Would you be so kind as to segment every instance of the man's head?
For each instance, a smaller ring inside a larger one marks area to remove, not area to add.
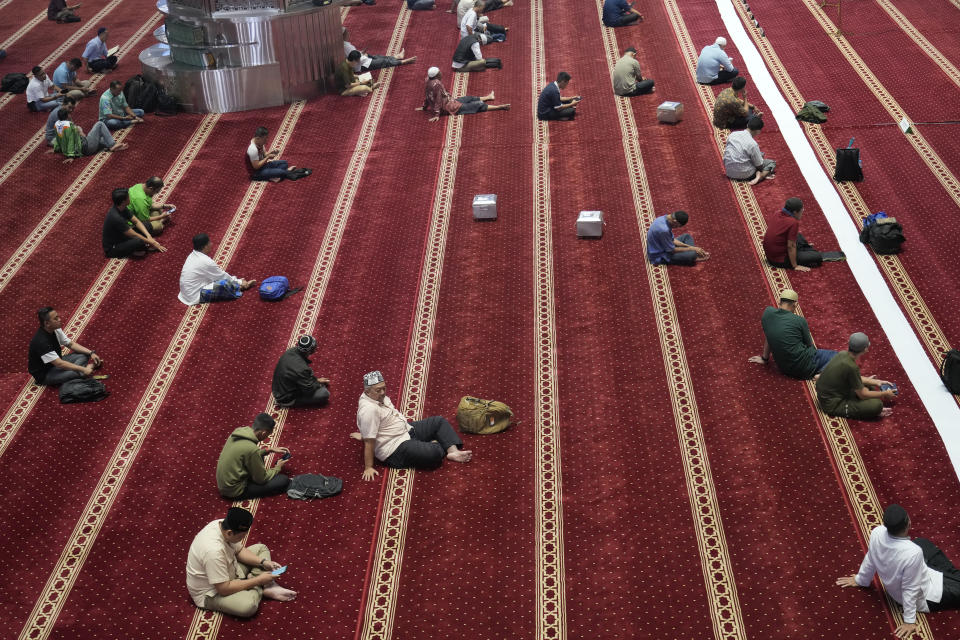
[[[123,88],[123,82],[119,80],[112,80],[109,85],[109,89],[112,95],[117,96],[122,92]]]
[[[317,341],[312,335],[303,335],[298,339],[296,347],[297,351],[305,355],[311,355],[317,350]]]
[[[360,60],[361,56],[360,52],[355,49],[348,54],[347,59],[348,61],[353,62]]]
[[[473,8],[478,15],[482,12],[485,6],[484,0],[476,0],[473,5]]]
[[[80,69],[82,65],[82,60],[79,58],[71,58],[67,63],[68,68],[72,71],[76,71]]]
[[[780,308],[791,312],[795,312],[798,300],[798,295],[796,291],[791,289],[785,289],[780,292],[779,299],[779,304]]]
[[[120,188],[112,190],[111,198],[114,205],[118,210],[122,210],[126,208],[129,203],[129,198],[128,189]]]
[[[57,116],[58,120],[65,121],[71,120],[72,107],[68,108],[64,106],[58,109]]]
[[[910,526],[910,520],[908,515],[904,508],[897,504],[891,504],[884,510],[883,519],[883,523],[890,535],[900,537],[906,536]]]
[[[632,46],[625,48],[624,55],[628,55],[631,57],[635,57],[637,50],[635,47]]]
[[[565,89],[568,85],[571,79],[571,75],[565,71],[560,71],[557,76],[556,83],[560,89]]]
[[[742,76],[737,76],[732,82],[732,89],[736,92],[742,91],[746,85],[746,79]]]
[[[386,394],[386,386],[383,375],[380,371],[373,371],[364,375],[363,379],[364,387],[364,393],[372,399],[378,402],[382,402]]]
[[[274,430],[275,426],[275,421],[273,417],[266,413],[260,413],[254,418],[252,426],[255,435],[260,442],[270,437]]]
[[[668,221],[668,225],[672,228],[677,228],[685,226],[689,219],[689,214],[681,209],[670,214],[667,219]]]
[[[208,234],[204,233],[200,233],[193,236],[192,241],[193,249],[204,253],[209,253],[209,250],[212,244]]]
[[[100,27],[97,32],[97,36],[99,37],[101,41],[106,41],[108,35],[108,31],[106,27]]]
[[[722,49],[724,49],[727,44],[727,40],[724,37],[720,36],[722,37],[717,37],[714,44],[721,48]]]
[[[440,78],[441,76],[441,72],[439,68],[435,66],[428,68],[427,74],[429,79]]]
[[[268,134],[268,128],[260,126],[255,130],[254,139],[257,143],[262,145],[266,142]]]
[[[71,114],[75,107],[77,102],[75,98],[69,96],[65,96],[62,100],[60,109],[66,109]]]
[[[62,321],[56,310],[52,307],[49,306],[40,308],[37,312],[37,316],[41,327],[46,331],[52,333],[62,327]]]
[[[43,68],[39,66],[34,66],[31,71],[32,76],[42,81],[46,78]]]
[[[245,509],[237,507],[229,508],[225,519],[221,521],[220,525],[222,534],[229,543],[234,544],[241,541],[251,526],[253,521],[253,517],[252,513]]]
[[[757,117],[751,117],[747,125],[747,129],[753,137],[757,137],[762,129],[764,125],[762,118]]]
[[[848,341],[848,350],[855,358],[861,356],[869,349],[870,343],[868,338],[865,333],[859,332],[852,333]]]
[[[161,178],[157,176],[152,176],[145,181],[144,186],[144,192],[151,197],[155,195],[163,188],[164,184]]]
[[[791,197],[785,202],[784,209],[789,212],[795,219],[800,220],[802,216],[803,208],[803,204],[801,199],[796,197]]]

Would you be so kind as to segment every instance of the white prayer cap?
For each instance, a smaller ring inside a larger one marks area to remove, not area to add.
[[[725,38],[721,36],[722,37],[717,37],[715,44],[720,46],[722,48],[726,46],[727,42]]]
[[[433,66],[428,69],[428,78],[433,78],[437,76],[440,72],[439,68],[435,66]]]
[[[484,24],[489,23],[489,17],[485,16],[479,18],[479,23]]]

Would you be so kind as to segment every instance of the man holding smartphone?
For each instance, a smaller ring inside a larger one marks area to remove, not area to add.
[[[280,472],[291,456],[287,448],[273,446],[262,448],[258,445],[271,436],[276,422],[268,413],[260,413],[254,420],[252,425],[235,429],[227,439],[218,461],[216,475],[218,489],[222,497],[235,500],[259,498],[285,493],[290,481],[288,476]],[[266,467],[264,460],[271,453],[283,455],[270,469]]]

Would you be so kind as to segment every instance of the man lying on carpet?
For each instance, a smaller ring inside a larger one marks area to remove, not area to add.
[[[765,179],[775,179],[776,160],[765,159],[755,139],[760,133],[764,125],[762,118],[753,117],[749,120],[746,130],[732,132],[727,139],[723,157],[724,167],[727,177],[736,180],[748,180],[750,185],[754,185]]]
[[[282,569],[279,563],[272,561],[269,550],[263,543],[244,548],[241,543],[253,523],[253,515],[245,509],[231,506],[224,520],[215,520],[206,525],[195,537],[190,546],[186,567],[186,583],[190,595],[197,607],[216,611],[243,618],[251,617],[256,613],[263,597],[280,601],[291,601],[297,596],[296,592],[278,585],[276,571]]]
[[[687,233],[674,237],[672,230],[686,225],[689,219],[687,212],[680,210],[667,215],[657,217],[649,228],[647,236],[647,248],[648,258],[652,264],[692,266],[696,263],[709,259],[710,254],[703,249],[695,245],[692,235]]]
[[[394,406],[386,393],[386,385],[381,371],[374,371],[363,375],[364,390],[360,397],[357,415],[358,431],[350,436],[364,441],[362,480],[369,481],[380,473],[374,468],[374,458],[393,468],[437,469],[445,458],[453,461],[465,463],[472,459],[472,450],[461,450],[463,443],[449,422],[441,416],[435,416],[410,423]]]
[[[862,376],[858,363],[869,349],[870,344],[867,335],[858,331],[850,336],[848,344],[848,351],[842,351],[833,357],[821,373],[816,383],[817,397],[821,407],[827,415],[856,419],[863,419],[888,416],[892,414],[892,409],[883,407],[883,400],[893,401],[898,394],[896,386],[890,382],[872,377]]]
[[[648,94],[655,91],[654,80],[648,78],[644,80],[639,63],[636,59],[637,48],[631,46],[625,49],[623,56],[616,62],[612,75],[612,81],[615,94],[619,96],[630,97]]]
[[[142,222],[134,216],[133,212],[129,207],[129,193],[127,189],[114,189],[111,196],[113,205],[106,215],[102,231],[102,245],[106,258],[126,258],[132,256],[142,256],[148,251],[166,252],[166,248],[159,244]]]
[[[328,402],[330,395],[328,387],[329,379],[315,376],[310,364],[309,356],[317,351],[317,340],[311,335],[302,335],[298,340],[296,346],[286,350],[277,363],[272,377],[272,393],[278,406],[284,407],[323,406]]]
[[[764,335],[762,355],[749,357],[749,362],[760,364],[768,364],[771,354],[781,372],[788,376],[800,379],[811,379],[820,373],[839,351],[814,348],[807,320],[796,314],[798,295],[795,290],[786,289],[780,292],[778,309],[768,305],[761,316],[761,324]]]
[[[466,115],[489,111],[506,110],[510,109],[510,104],[500,105],[489,105],[485,103],[496,98],[494,92],[482,97],[472,96],[464,96],[453,100],[442,83],[442,76],[438,67],[429,67],[428,72],[428,77],[425,88],[425,100],[423,106],[417,109],[431,114],[430,122],[437,121],[441,115]]]
[[[234,500],[242,500],[266,497],[286,492],[290,481],[287,475],[279,473],[290,457],[288,449],[278,447],[260,448],[258,444],[271,436],[275,426],[275,421],[268,413],[260,413],[255,418],[252,426],[239,427],[232,432],[224,445],[217,463],[216,474],[217,487],[222,497]],[[266,468],[264,458],[273,452],[282,455],[270,469]]]
[[[192,305],[200,303],[233,300],[242,296],[242,292],[248,290],[256,284],[257,280],[247,280],[232,276],[221,269],[210,256],[214,246],[206,233],[199,233],[192,238],[193,250],[187,257],[181,271],[179,300],[185,304]]]
[[[62,321],[55,308],[47,306],[38,310],[37,315],[40,325],[29,346],[28,370],[38,385],[58,386],[68,381],[92,375],[93,371],[104,364],[95,351],[69,339],[62,330]],[[61,347],[69,347],[73,352],[63,357]]]
[[[738,77],[732,81],[732,86],[722,90],[716,99],[713,112],[713,123],[717,128],[735,130],[745,128],[752,117],[762,117],[762,113],[755,110],[755,106],[746,101],[746,78]]]
[[[812,246],[798,231],[803,212],[803,204],[801,199],[793,197],[788,199],[780,212],[768,221],[763,240],[763,247],[767,260],[772,266],[791,269],[803,272],[809,271],[811,267],[820,267],[823,262],[823,255]]]
[[[352,51],[356,50],[360,51],[360,58],[353,67],[356,73],[362,73],[378,69],[411,64],[417,60],[416,56],[409,58],[404,58],[404,50],[401,50],[398,56],[392,56],[369,54],[363,50],[358,50],[349,40],[349,36],[345,26],[342,31],[345,57],[349,56]]]
[[[922,538],[911,540],[909,536],[911,520],[903,507],[894,503],[886,508],[883,515],[883,525],[875,527],[871,533],[867,552],[856,575],[842,576],[835,583],[841,587],[870,587],[875,574],[879,575],[887,594],[903,606],[903,623],[896,628],[895,635],[899,638],[910,638],[917,629],[916,613],[960,608],[960,572],[940,549],[928,539]]]
[[[563,97],[560,92],[568,87],[572,77],[567,71],[560,71],[555,82],[549,84],[542,89],[538,97],[537,108],[537,119],[542,120],[572,120],[576,115],[576,108],[581,100],[581,96]]]
[[[730,81],[740,73],[725,52],[724,49],[727,43],[725,37],[718,37],[713,44],[703,48],[699,56],[696,69],[696,79],[698,83],[712,85],[722,84]]]

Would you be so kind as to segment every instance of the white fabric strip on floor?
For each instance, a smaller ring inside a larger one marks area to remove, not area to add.
[[[859,232],[836,189],[832,180],[819,163],[801,127],[768,70],[762,57],[745,30],[733,4],[736,0],[716,0],[721,17],[733,42],[736,46],[750,75],[749,79],[763,97],[805,179],[822,210],[842,250],[847,255],[847,263],[913,386],[940,434],[956,473],[960,478],[960,408],[952,395],[948,392],[910,324],[894,297],[868,250],[859,240]],[[851,334],[861,327],[850,327]],[[817,277],[814,272],[804,277]]]

